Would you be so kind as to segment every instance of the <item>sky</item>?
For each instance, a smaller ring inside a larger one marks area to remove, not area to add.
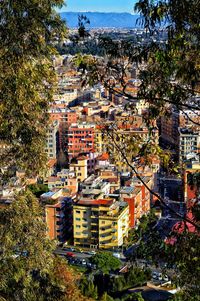
[[[72,11],[76,12],[83,11],[89,11],[110,12],[128,12],[133,13],[133,8],[136,1],[137,0],[67,0],[65,1],[66,5],[60,10],[63,11]]]

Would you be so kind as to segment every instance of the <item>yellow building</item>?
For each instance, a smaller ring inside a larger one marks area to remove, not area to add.
[[[74,245],[79,246],[105,248],[117,247],[123,244],[124,237],[128,237],[129,223],[129,213],[128,204],[125,202],[119,202],[112,199],[102,199],[94,200],[84,199],[76,202],[73,207],[73,223],[74,227],[73,231],[74,235]]]
[[[88,177],[87,164],[87,157],[83,156],[80,156],[76,158],[71,159],[70,168],[69,166],[70,171],[74,171],[75,175],[76,179],[81,182]]]
[[[101,129],[96,127],[95,131],[95,135],[94,138],[95,136],[94,142],[95,150],[96,152],[101,154],[101,153],[105,151],[105,143],[103,141],[103,136],[102,131]]]

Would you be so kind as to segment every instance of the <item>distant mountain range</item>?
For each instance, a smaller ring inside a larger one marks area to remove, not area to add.
[[[129,13],[112,13],[92,12],[62,12],[61,15],[62,19],[66,20],[68,26],[71,28],[77,27],[78,23],[78,16],[82,14],[83,15],[87,17],[90,21],[90,28],[133,28],[138,27],[140,26],[136,25],[136,20],[140,17],[137,15],[133,15]]]

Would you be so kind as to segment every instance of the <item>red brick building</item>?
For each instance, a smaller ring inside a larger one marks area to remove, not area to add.
[[[90,124],[83,123],[81,124],[73,124],[68,128],[67,133],[67,138],[66,149],[69,157],[71,158],[78,155],[79,153],[88,152],[92,152],[94,149],[94,125]]]

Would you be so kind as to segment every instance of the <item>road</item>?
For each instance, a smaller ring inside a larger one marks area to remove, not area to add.
[[[89,258],[93,255],[90,255],[86,253],[82,252],[82,253],[77,251],[73,251],[69,248],[58,248],[53,252],[58,255],[64,255],[62,256],[66,255],[67,252],[72,252],[75,256],[77,258],[84,259]]]

